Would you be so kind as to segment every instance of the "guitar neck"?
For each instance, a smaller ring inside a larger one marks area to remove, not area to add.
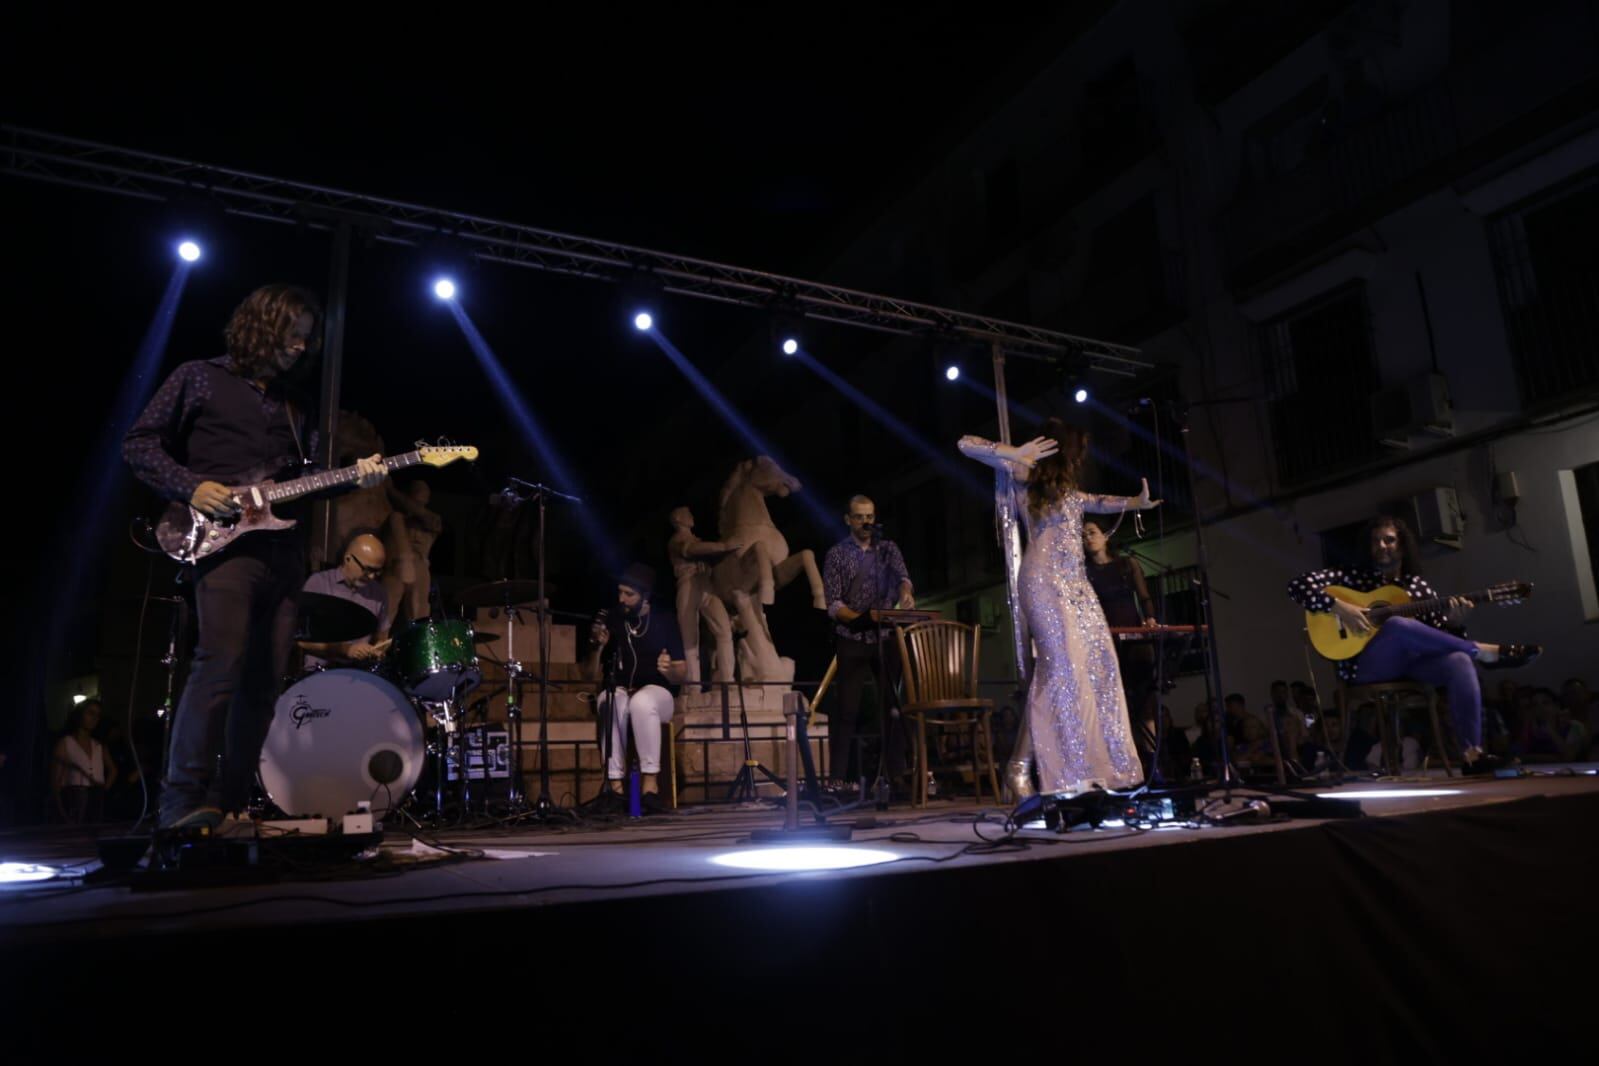
[[[1433,611],[1447,611],[1450,597],[1435,597],[1428,599],[1411,601],[1405,604],[1386,608],[1387,615],[1412,616]],[[1468,599],[1479,603],[1488,602],[1491,594],[1487,589],[1468,593],[1456,598]]]
[[[358,466],[352,465],[334,470],[307,476],[274,485],[266,494],[268,501],[273,503],[284,502],[317,493],[344,487],[357,483],[359,479]],[[382,458],[381,464],[391,472],[417,465],[423,461],[419,450]]]

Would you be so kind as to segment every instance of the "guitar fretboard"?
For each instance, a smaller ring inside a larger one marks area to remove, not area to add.
[[[268,501],[274,503],[295,499],[307,495],[355,484],[359,479],[358,466],[352,465],[346,467],[303,477],[275,485],[265,494]],[[383,458],[380,462],[391,472],[417,465],[422,462],[421,451],[415,450],[409,452]]]
[[[1390,615],[1410,616],[1427,612],[1448,610],[1449,597],[1437,597],[1423,600],[1414,600],[1404,604],[1383,607],[1383,611]],[[1491,590],[1478,590],[1455,598],[1471,600],[1475,602],[1489,602],[1494,598]]]

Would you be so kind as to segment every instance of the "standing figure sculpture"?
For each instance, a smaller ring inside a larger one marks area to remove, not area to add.
[[[702,626],[710,632],[715,645],[712,661],[712,679],[717,682],[733,681],[733,629],[726,607],[717,593],[711,576],[713,563],[744,550],[741,541],[711,542],[700,540],[694,533],[694,516],[688,507],[681,506],[671,511],[670,520],[674,532],[668,543],[667,553],[676,579],[676,612],[683,643],[687,671],[686,682],[692,686],[700,681],[700,631]]]

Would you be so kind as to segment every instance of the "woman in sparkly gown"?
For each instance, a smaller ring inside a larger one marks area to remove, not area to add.
[[[1085,572],[1082,521],[1084,512],[1107,514],[1152,508],[1160,503],[1149,498],[1147,480],[1136,498],[1082,493],[1077,482],[1089,448],[1087,431],[1052,418],[1045,426],[1046,436],[1019,446],[1007,446],[967,436],[958,443],[963,454],[1009,471],[1017,482],[1027,484],[1025,509],[1029,541],[1020,565],[1019,598],[1033,640],[1036,662],[1027,701],[1040,792],[1073,795],[1094,788],[1123,789],[1137,785],[1144,778],[1133,738],[1114,645],[1102,609]]]

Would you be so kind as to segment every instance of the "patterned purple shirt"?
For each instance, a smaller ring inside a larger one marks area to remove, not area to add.
[[[909,582],[908,571],[898,546],[892,540],[882,540],[871,552],[861,548],[852,537],[847,537],[829,549],[824,561],[823,580],[828,614],[837,621],[839,607],[844,606],[858,612],[892,607],[898,600],[902,583]],[[840,623],[834,627],[839,638],[871,643],[878,639],[878,630],[856,631]]]
[[[225,357],[183,363],[165,380],[123,439],[123,456],[137,477],[166,500],[188,501],[202,480],[236,484],[273,475],[317,454],[317,435],[304,409],[286,403],[277,389],[263,389],[229,370],[229,359]]]

